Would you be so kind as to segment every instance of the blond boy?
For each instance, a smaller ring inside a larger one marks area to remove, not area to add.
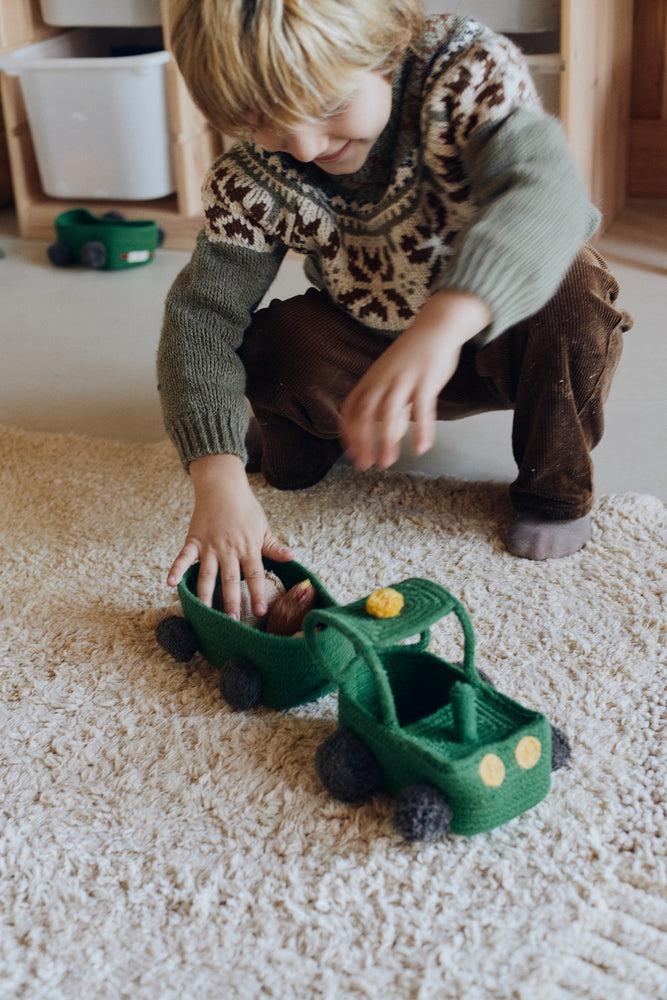
[[[248,581],[256,614],[265,608],[262,553],[283,561],[293,554],[277,542],[247,479],[247,395],[257,419],[255,460],[269,483],[280,489],[305,489],[322,479],[344,451],[360,470],[393,465],[411,420],[413,452],[421,455],[433,445],[435,422],[495,409],[514,409],[512,444],[519,475],[509,490],[516,517],[506,544],[516,556],[538,559],[571,555],[588,541],[593,490],[590,452],[603,434],[603,408],[631,318],[615,306],[619,287],[602,256],[586,242],[599,226],[600,214],[586,196],[557,120],[544,113],[522,54],[509,40],[471,19],[448,14],[425,21],[416,0],[174,0],[172,41],[175,57],[196,103],[215,127],[242,140],[214,164],[202,188],[206,221],[192,258],[169,291],[158,357],[159,387],[167,429],[195,486],[195,507],[185,543],[168,574],[171,586],[199,559],[198,595],[209,605],[219,571],[228,614],[239,615],[239,569]],[[257,311],[289,247],[307,255],[306,273],[314,285],[304,294]]]

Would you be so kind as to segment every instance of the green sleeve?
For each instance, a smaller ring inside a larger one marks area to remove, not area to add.
[[[492,312],[492,322],[473,339],[482,348],[508,328],[538,311],[554,296],[582,244],[595,232],[602,216],[590,202],[568,148],[560,121],[549,115],[519,107],[501,121],[487,122],[472,133],[462,155],[477,214],[455,239],[452,258],[433,291],[451,287],[471,292],[487,302]]]
[[[286,251],[285,247],[278,245],[269,252],[260,252],[224,243],[210,242],[203,231],[199,234],[192,258],[173,283],[166,300],[162,332],[157,354],[158,387],[166,430],[176,447],[186,472],[193,459],[210,454],[234,453],[247,462],[245,439],[249,421],[244,396],[245,370],[236,352],[251,321],[252,314],[275,278]]]

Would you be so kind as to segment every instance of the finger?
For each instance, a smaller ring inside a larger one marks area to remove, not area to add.
[[[240,621],[240,568],[237,553],[231,550],[226,550],[220,557],[220,572],[223,607],[224,612]]]
[[[395,446],[401,439],[405,431],[401,431],[401,414],[405,410],[407,394],[405,390],[401,390],[396,383],[392,381],[377,398],[374,408],[370,424],[372,431],[369,441],[369,450],[363,453],[363,458],[371,464],[376,462],[380,468],[383,455],[386,449],[385,459],[390,460],[392,455],[395,451]]]
[[[186,570],[198,560],[199,556],[199,548],[197,543],[193,540],[186,540],[179,554],[169,570],[167,578],[167,585],[171,587],[178,584]]]
[[[413,454],[422,455],[432,447],[435,439],[435,425],[437,408],[436,397],[420,397],[413,402],[412,416],[414,423],[412,438]]]
[[[350,430],[356,467],[361,471],[367,470],[374,463],[376,450],[375,446],[378,418],[377,411],[381,396],[379,392],[375,392],[366,396],[356,408],[353,426]]]
[[[343,448],[349,457],[353,457],[351,451],[353,443],[350,431],[351,422],[350,415],[353,411],[355,405],[354,392],[346,398],[339,413],[338,424],[339,432]]]
[[[264,543],[262,547],[262,554],[277,561],[289,561],[295,558],[293,551],[288,547],[279,542],[274,536],[267,532]]]
[[[197,596],[207,607],[211,607],[213,595],[218,573],[218,565],[217,558],[213,550],[208,550],[202,557],[200,564],[196,588]]]
[[[365,406],[370,391],[365,385],[363,378],[347,396],[343,402],[339,414],[339,427],[344,446],[350,458],[353,458],[358,446],[356,427]]]
[[[261,618],[267,610],[266,591],[265,584],[266,580],[264,568],[261,559],[256,554],[242,558],[242,568],[245,580],[250,594],[252,609],[256,617]]]
[[[409,427],[410,419],[410,411],[404,401],[383,421],[378,442],[378,459],[377,464],[380,469],[385,469],[394,463],[400,455],[400,444]]]

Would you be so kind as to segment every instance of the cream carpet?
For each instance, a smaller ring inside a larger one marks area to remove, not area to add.
[[[503,487],[389,473],[362,474],[338,465],[323,484],[300,494],[280,494],[257,476],[252,481],[277,531],[343,602],[414,574],[432,577],[462,597],[479,632],[479,664],[510,694],[544,711],[573,740],[573,766],[555,775],[553,791],[539,807],[505,827],[474,839],[450,838],[431,846],[407,846],[394,836],[387,800],[355,809],[330,800],[317,782],[312,755],[335,721],[335,698],[287,714],[232,715],[219,700],[215,672],[199,661],[183,669],[155,645],[152,629],[174,602],[163,578],[183,539],[190,512],[190,487],[169,444],[131,445],[73,436],[50,436],[0,428],[2,621],[0,641],[2,804],[0,868],[2,996],[40,998],[464,998],[638,998],[665,996],[663,806],[660,730],[665,704],[659,645],[664,624],[664,510],[658,499],[634,494],[602,498],[596,507],[594,541],[573,558],[536,565],[506,555],[497,535],[511,515]],[[434,629],[434,649],[453,655],[459,641],[452,626],[443,623]]]

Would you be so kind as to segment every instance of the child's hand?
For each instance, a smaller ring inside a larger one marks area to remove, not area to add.
[[[240,618],[240,568],[248,584],[254,614],[259,618],[266,612],[265,575],[261,557],[262,553],[278,561],[287,561],[294,558],[292,551],[278,542],[271,533],[265,513],[251,489],[240,458],[233,455],[212,455],[191,462],[190,471],[195,489],[195,505],[186,540],[168,575],[167,584],[175,587],[188,567],[199,560],[200,566],[197,584],[197,597],[210,608],[217,576],[220,571],[224,610],[228,614]]]
[[[433,294],[409,328],[395,340],[373,364],[345,400],[339,415],[340,432],[346,453],[363,472],[376,462],[380,469],[389,468],[400,456],[400,443],[412,419],[415,424],[412,441],[414,454],[421,455],[434,443],[437,397],[457,369],[462,345],[491,321],[490,309],[481,299],[464,293],[447,290]]]

